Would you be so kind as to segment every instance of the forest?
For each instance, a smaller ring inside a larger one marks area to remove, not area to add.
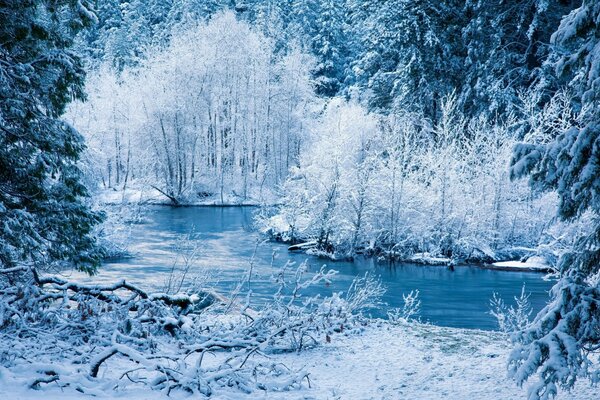
[[[523,275],[522,285],[511,284],[508,301],[486,292],[485,305],[500,327],[481,340],[499,349],[502,379],[481,389],[489,394],[496,386],[507,399],[594,398],[600,378],[600,5],[596,0],[171,0],[0,0],[0,396],[30,399],[59,388],[70,396],[189,396],[248,398],[263,392],[279,398],[304,395],[316,398],[373,398],[370,383],[337,394],[317,377],[327,375],[316,362],[312,373],[297,364],[310,364],[315,351],[336,341],[353,344],[356,336],[420,338],[419,333],[445,336],[440,329],[456,329],[448,335],[473,342],[484,331],[418,319],[421,287],[405,286],[400,294],[376,278],[378,267],[356,276],[338,292],[335,282],[345,265],[419,265],[426,271],[508,269],[504,274],[546,273],[542,304],[531,308],[525,283],[542,279]],[[223,214],[209,222],[180,211],[155,210],[248,207],[254,210],[242,237],[223,237],[213,249],[210,239],[228,232]],[[234,273],[229,286],[198,272],[205,256],[226,264],[247,263],[247,271]],[[381,398],[442,398],[442,394],[409,385],[409,393],[386,387]],[[165,270],[163,287],[150,272],[131,269],[144,252]],[[276,259],[274,247],[259,251],[259,246],[278,246],[301,258]],[[162,211],[171,217],[159,232],[148,229]],[[220,255],[225,246],[243,247],[237,260]],[[478,396],[453,385],[451,399]],[[394,308],[382,301],[386,292],[394,297]],[[460,358],[447,358],[448,367],[458,368]],[[345,352],[341,356],[349,366],[357,361]],[[171,247],[155,255],[161,240]],[[386,353],[378,341],[370,353]],[[395,355],[410,354],[403,343]],[[422,363],[415,366],[421,375],[428,367]]]

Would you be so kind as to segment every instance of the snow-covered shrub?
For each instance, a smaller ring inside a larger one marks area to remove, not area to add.
[[[531,317],[533,309],[529,301],[530,294],[525,292],[525,285],[523,285],[519,296],[514,296],[515,305],[508,306],[504,301],[497,293],[494,293],[492,298],[490,301],[490,314],[497,319],[499,330],[506,333],[513,333],[525,329],[531,322]]]
[[[402,294],[403,300],[403,306],[398,308],[394,308],[388,311],[388,319],[391,323],[395,324],[404,323],[408,322],[417,318],[420,312],[421,302],[419,298],[419,291],[415,290],[407,294]]]
[[[96,227],[95,233],[98,238],[99,243],[105,251],[104,258],[117,258],[131,256],[129,248],[131,239],[131,233],[134,226],[145,222],[145,210],[141,204],[130,203],[128,204],[107,204],[97,207],[102,209],[106,216],[105,220]]]
[[[385,294],[386,290],[379,279],[375,278],[372,274],[367,273],[362,277],[356,277],[348,289],[344,298],[348,305],[350,311],[354,314],[374,309],[382,306],[381,297]]]
[[[219,272],[217,268],[207,268],[198,263],[200,256],[206,255],[203,253],[202,242],[198,239],[193,226],[189,233],[177,240],[174,245],[174,256],[168,275],[165,280],[161,291],[168,294],[172,294],[184,292],[189,293],[193,293],[202,292],[214,286],[216,281],[215,277]],[[209,288],[208,282],[213,282]]]
[[[328,285],[336,274],[336,271],[322,269],[315,274],[307,274],[307,264],[303,263],[295,269],[288,265],[281,268],[273,278],[278,287],[272,301],[259,311],[257,316],[250,325],[257,332],[279,332],[273,338],[270,347],[270,351],[297,351],[319,344],[324,340],[330,341],[333,334],[351,331],[359,328],[363,323],[362,312],[374,308],[381,304],[381,297],[385,291],[380,282],[376,279],[369,275],[354,280],[350,288],[344,293],[335,293],[327,297],[305,297],[302,292],[313,285]]]

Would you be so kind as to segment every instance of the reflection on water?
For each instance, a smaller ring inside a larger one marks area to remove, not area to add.
[[[162,290],[175,261],[182,266],[182,239],[190,236],[198,251],[190,276],[199,274],[224,295],[229,294],[249,268],[250,260],[254,258],[251,285],[253,300],[257,306],[271,297],[275,289],[271,279],[272,274],[289,261],[299,264],[306,260],[310,271],[317,270],[324,265],[339,272],[332,285],[312,288],[310,294],[328,295],[335,291],[345,291],[355,277],[369,272],[379,277],[387,290],[383,300],[390,307],[402,306],[402,294],[416,289],[420,291],[422,320],[444,326],[484,329],[496,329],[496,321],[489,313],[489,301],[494,291],[507,301],[519,294],[524,282],[535,312],[539,311],[548,299],[548,291],[553,283],[543,280],[540,273],[496,271],[460,266],[453,273],[445,268],[404,264],[379,263],[372,259],[360,259],[353,262],[331,262],[302,254],[288,253],[286,245],[268,242],[252,229],[252,215],[256,209],[249,207],[187,207],[183,208],[155,207],[148,212],[148,223],[132,227],[131,250],[136,257],[106,262],[93,281],[111,282],[117,279],[124,279],[154,290]],[[386,307],[372,311],[372,316],[385,317]]]

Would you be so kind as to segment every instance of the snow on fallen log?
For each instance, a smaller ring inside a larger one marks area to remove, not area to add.
[[[0,274],[8,274],[20,272],[27,272],[31,269],[30,268],[22,266],[18,266],[20,267],[14,267],[10,268],[0,269]]]
[[[140,352],[130,347],[117,342],[118,333],[114,331],[111,341],[111,346],[98,354],[90,360],[90,377],[97,378],[99,370],[102,364],[110,358],[118,354],[122,355],[134,362],[150,370],[157,368],[157,364],[150,361]]]

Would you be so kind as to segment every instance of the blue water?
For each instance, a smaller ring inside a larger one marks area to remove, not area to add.
[[[491,330],[497,327],[495,318],[489,314],[489,303],[494,291],[509,302],[520,293],[523,283],[531,294],[530,300],[535,312],[539,311],[548,299],[548,291],[553,283],[542,279],[543,274],[528,272],[496,271],[458,265],[453,273],[444,267],[378,262],[373,259],[360,259],[353,262],[333,262],[297,253],[288,253],[286,245],[267,241],[253,230],[253,214],[257,208],[247,207],[152,207],[147,214],[146,222],[132,227],[130,249],[135,257],[106,262],[96,280],[124,279],[157,290],[162,290],[176,259],[178,267],[182,265],[181,256],[185,251],[177,247],[183,237],[192,237],[192,243],[199,250],[188,277],[200,276],[200,280],[227,296],[248,270],[253,258],[253,273],[250,285],[253,304],[258,308],[272,297],[275,289],[271,276],[289,261],[299,264],[306,260],[310,272],[317,270],[324,265],[339,272],[331,285],[321,285],[310,290],[307,295],[319,294],[328,295],[335,291],[346,291],[355,277],[369,273],[379,278],[387,290],[382,300],[388,305],[369,311],[373,317],[385,317],[388,308],[402,306],[402,294],[419,289],[421,302],[420,320],[443,326]]]

